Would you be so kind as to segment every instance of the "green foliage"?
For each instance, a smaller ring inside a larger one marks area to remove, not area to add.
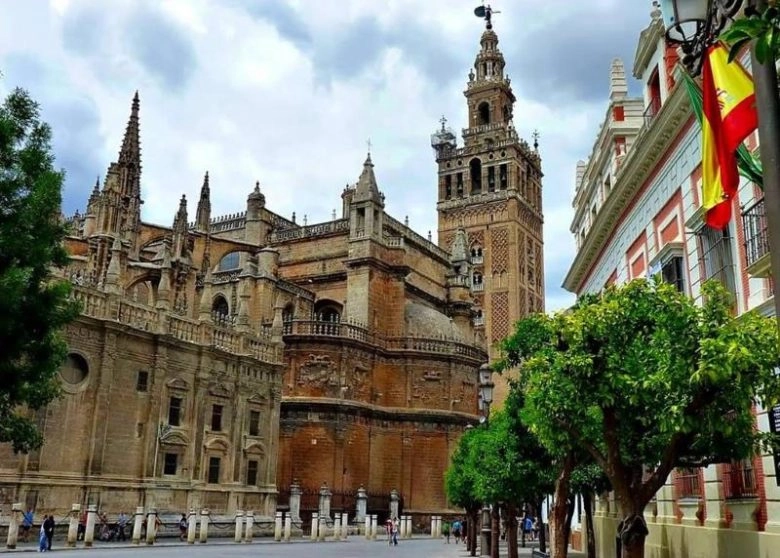
[[[51,133],[48,126],[40,121],[38,105],[23,90],[15,89],[0,106],[0,348],[0,443],[11,443],[15,451],[26,452],[39,447],[44,440],[29,416],[29,409],[36,410],[48,404],[60,392],[56,373],[66,354],[66,346],[58,330],[77,315],[78,309],[69,299],[69,285],[52,279],[51,267],[67,263],[67,255],[62,245],[64,229],[59,220],[63,174],[54,170],[50,144]]]
[[[477,497],[475,487],[479,455],[478,434],[477,429],[468,429],[462,437],[451,458],[449,466],[445,473],[445,491],[449,500],[453,505],[468,509],[479,506],[480,501]]]
[[[520,387],[525,397],[523,418],[549,451],[568,447],[585,449],[606,474],[620,499],[624,514],[640,513],[675,466],[697,466],[752,456],[767,439],[767,434],[755,432],[752,405],[757,400],[768,406],[778,401],[780,382],[773,371],[779,357],[776,321],[751,312],[734,319],[729,295],[719,283],[709,282],[703,286],[704,306],[699,306],[669,285],[638,280],[621,287],[608,287],[602,294],[583,297],[571,311],[550,316],[538,313],[519,322],[513,335],[503,342],[504,361],[498,367],[520,366]],[[654,473],[645,477],[646,467]]]
[[[729,61],[733,60],[739,53],[743,46],[755,40],[755,49],[756,57],[760,63],[780,58],[780,12],[776,5],[770,5],[762,13],[753,8],[746,9],[744,16],[737,19],[719,37],[730,46]]]

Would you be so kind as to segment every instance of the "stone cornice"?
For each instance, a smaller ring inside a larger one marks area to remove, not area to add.
[[[660,18],[653,20],[649,26],[640,33],[640,35],[635,56],[632,74],[636,78],[640,80],[652,56],[655,53],[658,41],[664,36],[664,26]]]
[[[577,254],[565,278],[562,286],[570,292],[578,293],[591,270],[621,219],[624,211],[634,199],[644,184],[667,155],[667,151],[671,142],[675,139],[692,116],[692,109],[685,87],[678,83],[667,99],[657,116],[641,131],[619,171],[612,191],[605,201]]]

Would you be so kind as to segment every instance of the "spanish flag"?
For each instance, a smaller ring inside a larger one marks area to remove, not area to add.
[[[702,205],[706,211],[706,223],[716,229],[724,229],[730,220],[732,201],[737,194],[739,179],[737,167],[736,150],[747,136],[758,126],[753,81],[741,65],[736,62],[728,63],[728,51],[722,43],[717,43],[709,48],[703,64],[702,75],[703,108],[702,131]]]

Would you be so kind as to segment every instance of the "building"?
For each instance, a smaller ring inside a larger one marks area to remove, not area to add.
[[[463,146],[458,148],[455,136],[442,118],[442,128],[431,137],[438,166],[438,219],[439,245],[446,248],[461,228],[467,232],[469,253],[473,267],[470,276],[471,289],[475,302],[476,324],[483,328],[491,361],[497,357],[496,344],[511,333],[515,322],[530,313],[544,311],[543,232],[541,162],[536,138],[533,147],[519,137],[513,122],[514,97],[509,76],[505,75],[505,60],[498,46],[498,38],[489,22],[480,40],[480,47],[464,93],[468,107],[468,125],[463,131]],[[507,394],[508,384],[505,378],[498,378],[494,398],[496,404],[503,402]]]
[[[486,30],[467,93],[475,121],[464,133],[467,145],[457,149],[454,139],[437,151],[443,183],[459,175],[467,188],[450,196],[441,190],[439,246],[388,214],[369,153],[356,182],[341,191],[341,215],[314,225],[271,212],[258,183],[249,191],[245,211],[213,217],[210,199],[219,182],[205,173],[193,220],[183,196],[170,227],[143,222],[141,214],[140,102],[136,93],[118,159],[91,194],[84,213],[69,218],[71,264],[64,272],[84,310],[66,332],[71,354],[61,372],[65,394],[36,417],[47,441],[40,451],[20,457],[0,447],[0,499],[62,514],[74,503],[96,503],[111,514],[143,505],[173,512],[201,506],[226,515],[240,508],[267,515],[286,504],[293,484],[301,488],[301,519],[317,509],[320,490],[332,492],[331,511],[353,511],[358,488],[367,490],[369,511],[386,515],[392,489],[399,491],[403,512],[421,517],[448,509],[442,477],[463,429],[478,420],[478,369],[487,362],[485,327],[492,343],[505,334],[522,309],[542,309],[540,158],[511,129],[512,96],[494,31]],[[463,164],[473,172],[467,176],[448,173]],[[514,284],[519,269],[525,278],[519,291]],[[495,314],[500,325],[491,329],[490,317]]]
[[[659,276],[685,293],[699,300],[702,281],[716,277],[734,294],[736,313],[755,309],[770,316],[774,313],[772,284],[768,277],[768,245],[760,188],[744,180],[733,208],[734,218],[726,230],[718,231],[705,226],[701,206],[701,134],[680,72],[676,50],[667,45],[659,10],[654,8],[649,26],[640,33],[632,72],[645,89],[641,99],[628,97],[621,62],[613,62],[608,112],[589,160],[577,166],[572,232],[579,248],[563,286],[576,294],[595,293],[612,283],[623,283],[639,277]],[[770,454],[741,462],[673,472],[646,513],[650,534],[646,542],[647,556],[685,557],[692,556],[732,557],[739,556],[780,555],[780,491],[774,457]],[[616,503],[610,498],[601,499],[596,514],[596,537],[600,555],[615,556],[615,536],[618,521]],[[770,429],[767,411],[757,409],[757,427],[766,431]],[[746,141],[751,150],[758,148],[755,134]]]

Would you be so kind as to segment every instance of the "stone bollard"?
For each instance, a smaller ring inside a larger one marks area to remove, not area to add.
[[[87,519],[85,528],[84,539],[84,543],[86,547],[91,547],[93,544],[96,518],[97,506],[93,504],[87,506]]]
[[[327,532],[328,527],[327,522],[328,517],[324,515],[319,515],[319,522],[318,535],[317,540],[321,541],[325,540]]]
[[[187,534],[187,540],[188,544],[194,544],[196,539],[197,529],[197,514],[196,510],[191,508],[189,511],[188,519]]]
[[[199,542],[204,544],[207,543],[208,535],[209,512],[208,509],[202,509],[200,513],[200,523]]]
[[[147,513],[146,522],[146,545],[152,545],[155,543],[157,523],[157,512],[154,508]],[[89,531],[89,525],[86,530]]]
[[[406,538],[411,540],[413,532],[412,523],[412,516],[408,515],[406,517]]]
[[[341,513],[335,513],[334,516],[333,537],[334,541],[338,541],[340,539],[341,527]]]
[[[399,522],[398,535],[400,539],[405,539],[406,537],[406,522],[405,520],[406,516],[402,515],[401,515],[399,519]]]
[[[378,516],[377,514],[373,514],[372,516],[371,514],[371,540],[376,540],[378,527]]]
[[[277,511],[275,514],[274,537],[274,541],[280,541],[282,537],[283,519],[283,512]]]
[[[436,516],[431,516],[430,525],[430,533],[432,538],[436,538]]]
[[[342,531],[341,538],[344,540],[348,540],[349,532],[349,525],[348,520],[349,514],[346,512],[342,514]]]
[[[285,514],[284,525],[284,541],[289,543],[291,536],[292,518],[292,514],[288,512]]]
[[[245,529],[245,533],[244,542],[248,543],[252,543],[253,535],[254,511],[247,511],[245,515],[245,522],[246,524]]]
[[[242,539],[244,524],[244,511],[237,509],[235,519],[235,528],[234,541],[237,543],[241,543]]]
[[[433,536],[435,538],[440,538],[441,536],[442,517],[440,516],[436,516],[435,529]]]
[[[317,512],[313,512],[311,520],[311,529],[310,540],[315,541],[317,540],[319,524],[319,515]]]
[[[364,527],[365,531],[365,538],[370,540],[371,536],[371,516],[366,514],[365,519],[365,523]]]
[[[137,545],[140,544],[144,512],[144,508],[140,505],[136,510],[134,517],[134,522],[132,536],[132,543]],[[86,537],[86,530],[85,532],[85,539]]]
[[[12,505],[8,528],[7,541],[7,549],[15,549],[17,544],[19,525],[22,513],[22,503],[14,503]]]
[[[67,547],[75,547],[77,542],[78,530],[78,525],[80,510],[81,505],[77,504],[73,504],[71,508],[68,531],[67,534]]]

